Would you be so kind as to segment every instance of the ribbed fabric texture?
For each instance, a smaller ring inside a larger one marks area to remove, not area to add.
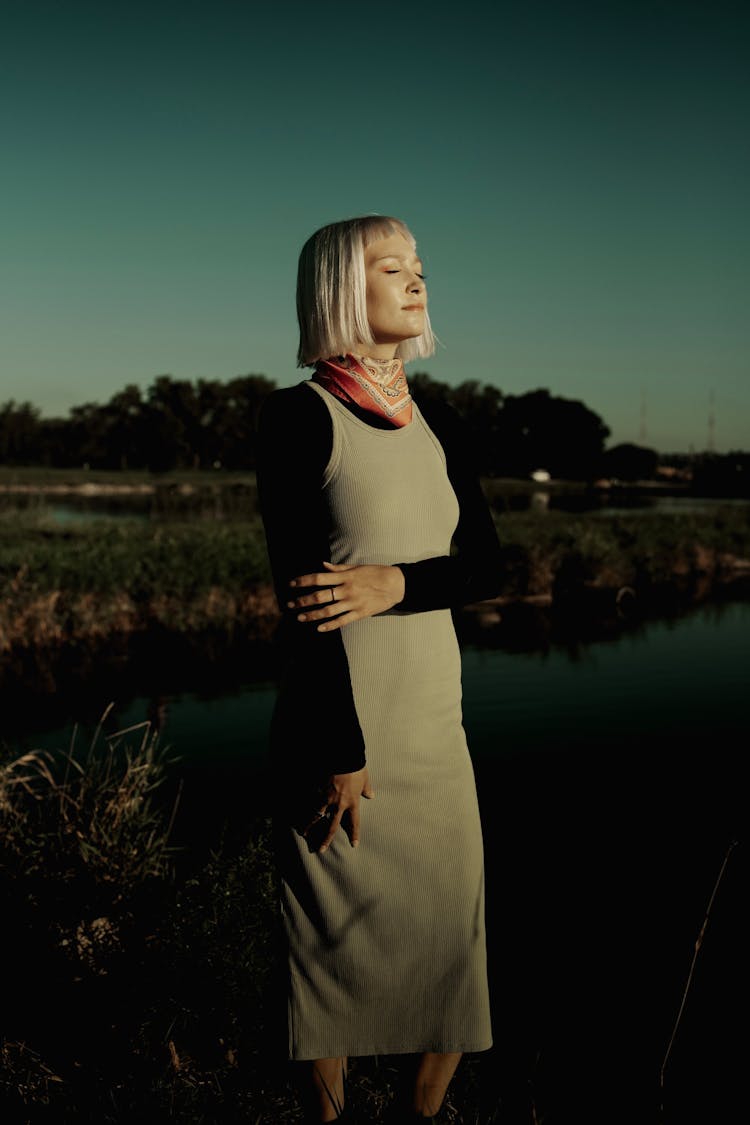
[[[354,850],[341,830],[325,855],[310,852],[307,842],[292,828],[277,834],[278,857],[282,879],[282,906],[290,953],[289,1048],[291,1059],[433,1051],[482,1051],[491,1045],[485,950],[483,851],[474,777],[462,724],[460,655],[449,608],[411,613],[396,609],[346,625],[342,635],[375,798],[361,801],[361,846]],[[395,557],[408,562],[448,554],[459,508],[446,472],[444,452],[416,406],[411,424],[396,430],[374,429],[356,417],[325,390],[309,382],[310,390],[324,398],[333,420],[333,449],[323,482],[331,517],[330,558],[339,563],[390,563]],[[294,692],[286,691],[287,706],[293,706]]]

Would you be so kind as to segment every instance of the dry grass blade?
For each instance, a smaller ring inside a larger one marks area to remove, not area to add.
[[[103,726],[113,704],[105,709],[91,744],[84,753],[31,751],[0,767],[0,808],[5,824],[5,844],[24,870],[43,868],[70,873],[82,862],[96,880],[110,884],[120,881],[126,886],[167,873],[169,850],[168,841],[176,812],[174,808],[166,832],[163,816],[151,796],[166,778],[166,759],[156,748],[156,734],[152,734],[150,722],[136,724],[102,739]],[[143,731],[134,748],[126,743],[126,738]]]
[[[664,1108],[664,1083],[666,1069],[683,1015],[694,975],[698,956],[701,949],[716,896],[728,864],[729,858],[739,841],[731,841],[724,857],[708,902],[702,924],[695,945],[692,959],[680,1005],[670,1038],[662,1063],[660,1073],[660,1082],[661,1098],[660,1113],[663,1118]]]
[[[15,786],[20,787],[36,800],[42,799],[39,789],[40,778],[48,787],[56,789],[58,785],[53,775],[49,764],[52,760],[52,756],[46,751],[30,751],[0,768],[0,792],[4,792],[7,797]],[[0,808],[4,803],[0,797]],[[30,771],[18,773],[19,770]]]
[[[59,1087],[64,1084],[64,1079],[46,1064],[38,1052],[30,1048],[25,1042],[13,1041],[3,1038],[0,1042],[0,1091],[13,1091],[24,1106],[41,1105],[49,1107],[52,1093],[49,1084],[54,1083]],[[33,1120],[30,1116],[26,1120]]]
[[[90,752],[93,752],[96,746],[100,734],[105,721],[114,706],[114,701],[111,701],[105,709],[97,725],[90,747]]]

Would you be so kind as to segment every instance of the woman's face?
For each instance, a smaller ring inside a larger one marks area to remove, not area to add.
[[[392,358],[399,343],[407,339],[420,336],[424,330],[427,296],[421,261],[416,255],[410,243],[403,235],[397,233],[370,243],[364,250],[364,259],[368,321],[375,345],[366,345],[367,353],[382,358]]]

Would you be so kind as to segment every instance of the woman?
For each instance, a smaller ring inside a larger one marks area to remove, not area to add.
[[[485,1051],[491,1044],[485,956],[482,841],[473,773],[462,726],[460,658],[450,609],[497,593],[499,548],[494,525],[473,469],[461,422],[445,403],[417,404],[409,393],[402,361],[434,353],[424,276],[412,233],[397,219],[369,216],[327,225],[307,240],[299,260],[297,306],[300,331],[298,366],[315,366],[312,379],[270,395],[261,414],[258,466],[259,495],[286,643],[286,663],[272,726],[272,758],[276,764],[277,830],[283,918],[289,945],[289,1057],[310,1062],[313,1121],[345,1120],[343,1080],[348,1056],[407,1053],[419,1056],[405,1119],[424,1119],[436,1114],[463,1051]]]

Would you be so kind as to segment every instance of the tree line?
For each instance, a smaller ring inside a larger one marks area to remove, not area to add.
[[[226,381],[203,379],[192,381],[161,374],[144,390],[131,383],[103,404],[87,403],[71,408],[67,417],[42,418],[40,410],[29,402],[0,404],[0,466],[86,467],[100,469],[144,469],[157,472],[175,469],[205,469],[252,470],[255,466],[258,417],[263,401],[278,385],[262,374],[246,374]],[[659,460],[656,451],[626,443],[605,451],[610,431],[600,416],[580,401],[554,395],[542,388],[519,395],[504,394],[498,387],[471,380],[454,387],[435,380],[426,373],[412,373],[408,382],[417,402],[437,397],[451,404],[465,420],[470,432],[478,468],[483,475],[526,477],[540,468],[555,478],[586,480],[604,475],[627,479],[653,477]]]
[[[88,403],[71,408],[68,418],[44,418],[33,404],[9,402],[0,407],[0,462],[5,464],[152,470],[221,468],[243,470],[255,468],[257,421],[263,401],[277,384],[263,375],[249,374],[224,382],[216,380],[178,380],[168,375],[158,376],[145,391],[131,383],[104,404]],[[468,423],[481,472],[496,475],[527,474],[542,467],[554,476],[585,477],[595,470],[609,432],[599,416],[579,402],[553,396],[543,389],[519,396],[505,395],[498,388],[472,381],[453,387],[436,381],[423,372],[410,377],[410,386],[417,400],[439,397],[453,405]]]
[[[155,472],[184,468],[252,469],[255,465],[257,420],[261,402],[277,385],[263,375],[248,374],[224,382],[217,380],[177,380],[168,375],[158,376],[145,391],[131,383],[103,404],[87,403],[71,408],[67,418],[42,418],[39,409],[29,403],[0,405],[0,463],[11,465],[36,465],[67,468],[85,466],[98,469],[147,469]]]

